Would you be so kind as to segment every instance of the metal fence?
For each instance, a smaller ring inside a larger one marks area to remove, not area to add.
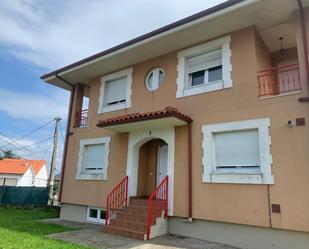
[[[49,194],[49,188],[47,187],[25,187],[5,186],[0,186],[0,204],[9,205],[47,205]]]
[[[264,70],[258,72],[257,79],[258,77],[259,91],[259,97],[266,96],[278,95],[290,92],[297,91],[301,90],[300,78],[299,65],[297,64],[293,64],[289,65],[279,66]]]

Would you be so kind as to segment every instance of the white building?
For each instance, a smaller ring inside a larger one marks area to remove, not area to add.
[[[47,183],[48,176],[46,164],[45,160],[37,160],[15,159],[2,159],[0,162],[0,186],[25,186],[46,187]]]

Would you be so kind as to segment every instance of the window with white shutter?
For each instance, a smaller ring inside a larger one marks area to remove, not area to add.
[[[124,77],[123,78],[112,80],[106,82],[105,97],[105,104],[106,106],[115,105],[122,103],[124,103],[126,100],[126,91],[127,79],[128,78]]]
[[[204,84],[209,84],[214,83],[218,81],[222,81],[222,50],[220,49],[215,51],[204,53],[200,55],[194,56],[187,59],[188,68],[189,82],[189,87],[193,87],[198,86]]]
[[[92,145],[85,145],[84,150],[84,169],[87,173],[87,171],[90,173],[96,173],[102,171],[106,163],[105,156],[105,144],[96,144]]]
[[[131,107],[131,94],[132,76],[133,68],[129,68],[124,70],[120,71],[101,77],[101,83],[99,100],[99,104],[98,113],[110,112]]]
[[[76,179],[81,180],[107,180],[107,170],[109,163],[108,157],[109,153],[109,144],[112,137],[99,137],[101,138],[86,139],[80,140],[80,145],[79,156],[77,166],[77,170]]]
[[[199,94],[232,87],[232,80],[231,50],[230,48],[231,36],[227,36],[181,51],[177,54],[178,58],[178,64],[177,69],[178,73],[177,82],[177,89],[176,96],[177,98]]]
[[[269,132],[270,122],[269,118],[254,119],[221,123],[203,125],[202,129],[203,135],[203,142],[202,144],[203,152],[202,162],[203,166],[203,182],[218,183],[254,184],[274,184],[274,178],[271,171],[272,159],[270,147],[271,143]]]
[[[218,133],[214,133],[215,154],[216,168],[219,171],[233,172],[242,171],[248,172],[249,171],[255,172],[259,172],[260,164],[259,140],[258,133],[258,128],[253,130],[246,130],[226,132]]]

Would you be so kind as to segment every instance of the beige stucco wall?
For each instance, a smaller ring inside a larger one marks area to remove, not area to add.
[[[270,194],[271,204],[281,204],[281,214],[272,214],[272,227],[295,230],[309,231],[309,198],[307,194],[309,169],[308,165],[309,157],[309,130],[307,126],[288,128],[287,121],[300,117],[305,117],[309,121],[308,103],[298,103],[298,98],[307,95],[308,91],[305,83],[304,62],[304,56],[300,56],[300,61],[303,93],[281,97],[265,99],[258,99],[258,93],[256,72],[270,65],[270,55],[267,51],[263,42],[254,28],[250,27],[231,34],[232,70],[233,88],[176,99],[177,57],[177,52],[168,54],[133,66],[132,107],[126,110],[118,111],[97,115],[98,106],[100,79],[94,79],[90,89],[89,121],[87,128],[71,130],[75,133],[70,136],[68,154],[64,179],[63,202],[104,207],[107,193],[125,176],[128,144],[128,134],[119,134],[96,127],[96,123],[102,119],[130,113],[160,110],[167,106],[173,106],[193,118],[193,218],[269,227],[269,213],[267,185],[229,184],[210,184],[202,183],[202,125],[222,122],[269,117],[271,121],[270,133],[272,142],[273,167],[272,168],[276,183],[270,187]],[[75,179],[80,139],[107,136],[111,136],[108,175],[108,181],[83,181]],[[175,132],[175,172],[174,195],[174,216],[186,217],[187,213],[187,127],[176,127]],[[152,68],[158,66],[162,67],[165,72],[165,81],[158,90],[151,92],[147,90],[144,83],[146,75]],[[297,39],[299,46],[301,39]],[[301,49],[297,52],[301,55]]]

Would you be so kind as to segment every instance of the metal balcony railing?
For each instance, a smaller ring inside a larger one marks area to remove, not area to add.
[[[115,212],[123,207],[128,205],[128,176],[124,177],[121,182],[116,186],[114,188],[108,195],[106,201],[106,225],[110,225],[110,221],[113,216],[114,212]]]
[[[83,128],[87,126],[88,116],[88,109],[84,109],[86,110],[77,111],[75,114],[75,123],[74,127],[77,128]]]
[[[292,64],[290,65],[279,66],[264,70],[258,72],[257,77],[258,81],[259,97],[278,95],[290,92],[302,90],[301,89],[299,68],[299,64]]]
[[[164,217],[166,220],[168,213],[168,176],[166,176],[161,182],[158,187],[154,190],[148,199],[148,215],[147,236],[147,240],[151,239],[150,238],[151,225],[155,223],[156,218],[160,217],[162,215],[162,211],[164,211]]]

